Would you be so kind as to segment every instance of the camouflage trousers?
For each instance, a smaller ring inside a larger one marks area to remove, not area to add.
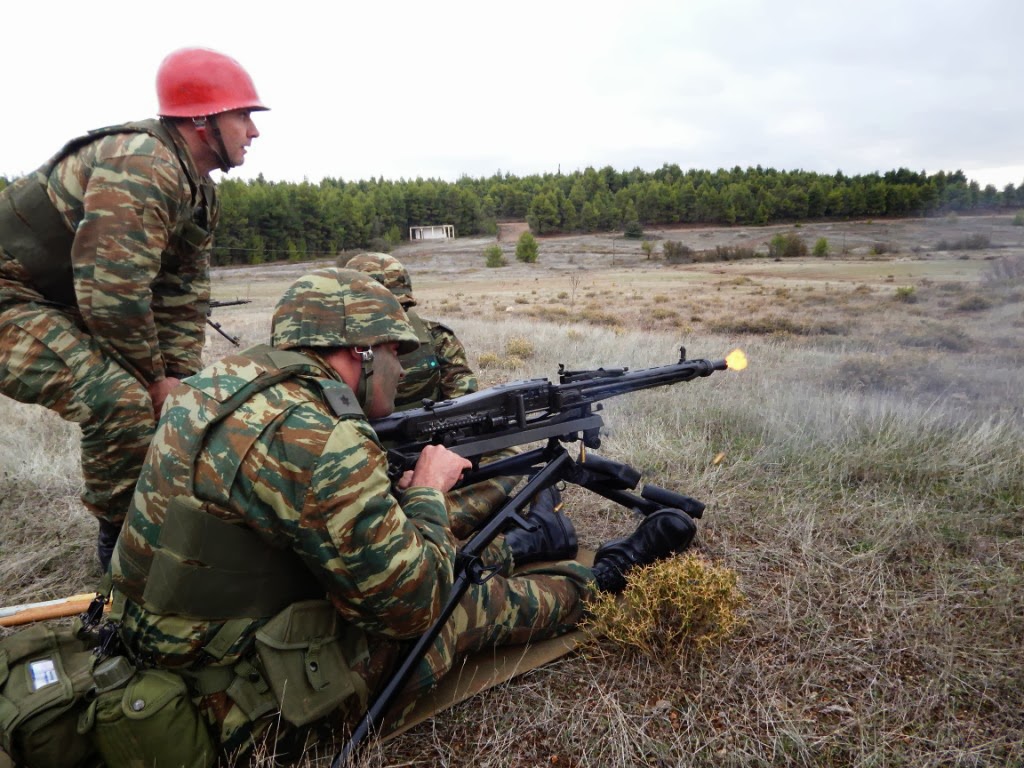
[[[146,388],[99,347],[92,337],[77,325],[72,315],[45,305],[29,302],[5,306],[0,314],[0,393],[24,403],[40,405],[81,427],[81,462],[84,484],[82,500],[91,513],[101,519],[120,526],[128,509],[155,426],[152,404]]]
[[[522,644],[551,638],[571,632],[583,617],[585,602],[595,589],[591,569],[575,561],[536,564],[519,570],[510,577],[496,576],[481,585],[471,586],[428,653],[418,666],[382,727],[384,733],[401,726],[423,696],[468,655],[498,646]],[[211,722],[225,752],[245,751],[247,745],[272,741],[293,741],[293,735],[275,714],[255,723],[250,722],[223,692],[200,698],[200,708]],[[367,651],[352,666],[352,670],[364,680],[371,700],[386,684],[390,674],[411,644],[375,636],[367,638]],[[363,711],[351,708],[322,724],[339,738],[344,738],[362,717]]]

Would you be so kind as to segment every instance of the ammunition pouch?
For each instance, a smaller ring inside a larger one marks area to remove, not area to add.
[[[15,764],[36,768],[89,768],[100,765],[101,761],[89,736],[78,731],[78,720],[87,707],[86,696],[94,686],[92,671],[98,659],[86,642],[79,639],[70,628],[53,629],[43,624],[38,624],[0,640],[0,750],[7,753]]]
[[[278,703],[282,718],[293,725],[302,726],[317,720],[346,705],[359,712],[365,707],[368,693],[364,680],[350,669],[341,640],[341,620],[332,604],[325,600],[311,600],[292,604],[273,618],[256,633],[255,643],[262,672]]]
[[[107,768],[133,768],[140,765],[149,768],[210,768],[216,761],[217,751],[203,718],[191,698],[184,680],[178,675],[164,670],[145,670],[136,672],[124,657],[115,657],[104,662],[123,662],[128,671],[128,679],[109,690],[97,689],[97,694],[80,720],[79,732],[92,733],[93,740]]]
[[[68,627],[54,629],[39,623],[0,641],[0,768],[5,768],[3,760],[27,768],[132,768],[143,765],[149,768],[210,768],[217,757],[216,747],[182,677],[168,671],[139,670],[122,655],[100,660],[88,640],[80,639],[76,631]]]

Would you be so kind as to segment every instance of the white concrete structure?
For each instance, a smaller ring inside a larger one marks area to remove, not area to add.
[[[409,234],[409,240],[455,239],[455,232],[454,225],[448,224],[441,225],[421,226],[410,227]]]

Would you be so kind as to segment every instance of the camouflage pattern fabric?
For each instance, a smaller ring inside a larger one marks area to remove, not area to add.
[[[395,400],[396,410],[420,407],[424,398],[436,401],[456,397],[478,391],[478,381],[469,365],[465,348],[451,329],[439,322],[421,318],[412,308],[417,303],[412,292],[412,281],[409,272],[399,260],[385,253],[365,252],[352,258],[345,264],[345,268],[365,272],[391,291],[399,300],[415,329],[420,342],[420,348],[415,352],[400,357],[406,373]]]
[[[478,386],[477,378],[469,365],[466,350],[453,331],[440,322],[422,319],[413,309],[405,308],[421,342],[420,349],[410,354],[399,357],[406,372],[395,400],[396,410],[403,410],[422,406],[424,399],[439,401],[477,392]]]
[[[373,252],[364,252],[352,258],[345,264],[345,268],[361,271],[370,275],[397,296],[406,310],[417,303],[412,292],[412,281],[409,272],[399,260],[385,253]]]
[[[468,365],[466,351],[453,332],[441,323],[422,319],[413,309],[407,307],[406,312],[421,342],[420,349],[399,357],[405,373],[395,398],[395,410],[399,411],[422,406],[424,399],[438,401],[476,392],[478,388],[476,377]],[[450,492],[447,496],[451,527],[457,538],[464,538],[509,495],[519,482],[519,477],[498,477]],[[515,454],[515,450],[507,449],[487,457],[488,462]]]
[[[478,380],[469,365],[465,348],[450,328],[438,322],[424,319],[413,309],[412,281],[407,269],[394,257],[384,253],[364,252],[346,262],[345,268],[364,272],[391,291],[400,301],[420,343],[419,349],[399,356],[405,373],[395,398],[395,410],[400,411],[422,406],[424,400],[441,401],[478,391]],[[491,479],[448,494],[448,507],[452,530],[458,539],[464,538],[509,495],[519,482],[519,478],[506,477]],[[491,455],[490,460],[513,455],[516,451],[508,450]]]
[[[9,307],[0,317],[0,392],[19,401],[43,406],[81,427],[81,464],[84,484],[81,500],[94,515],[119,526],[126,512],[155,427],[153,408],[146,388],[122,367],[66,314],[52,308],[27,303],[22,307]]]
[[[389,342],[398,342],[400,354],[410,354],[418,348],[419,342],[401,305],[386,288],[362,272],[336,268],[324,268],[300,277],[288,288],[276,305],[272,321],[272,344],[282,350],[302,347],[333,348],[344,346],[369,347]]]
[[[180,145],[172,148],[148,133],[128,132],[104,136],[57,162],[48,178],[47,193],[67,228],[75,234],[69,258],[73,268],[77,308],[52,303],[38,291],[25,267],[0,245],[0,392],[19,401],[41,405],[82,427],[83,502],[99,518],[118,525],[124,517],[155,421],[146,387],[169,376],[184,377],[200,368],[205,335],[205,315],[209,294],[209,236],[199,243],[181,237],[182,229],[201,208],[211,230],[218,216],[209,178],[200,179],[182,140],[170,131]],[[34,173],[0,192],[0,206],[17,185],[38,182]]]
[[[266,619],[235,619],[244,625],[231,648],[218,648],[215,659],[205,650],[226,622],[179,615],[162,615],[147,608],[144,592],[154,553],[162,548],[160,536],[169,499],[194,490],[186,487],[192,446],[203,440],[195,467],[195,496],[209,503],[208,512],[248,527],[269,543],[290,548],[314,575],[344,621],[342,644],[351,667],[371,692],[381,685],[403,642],[418,637],[436,617],[452,585],[456,542],[451,530],[444,495],[434,489],[413,487],[395,499],[388,479],[386,455],[367,421],[358,416],[337,416],[326,401],[324,384],[309,374],[291,376],[252,395],[224,417],[207,425],[210,403],[231,400],[239,381],[253,381],[261,374],[247,352],[223,360],[192,377],[168,399],[113,560],[114,612],[123,612],[121,635],[133,652],[155,666],[187,670],[230,665],[252,654],[251,637]],[[462,653],[491,644],[551,636],[570,630],[580,618],[583,598],[593,588],[590,570],[576,563],[563,563],[506,577],[498,576],[471,590],[416,675],[412,686],[420,690],[436,682]],[[196,697],[226,752],[246,746],[261,731],[280,722],[272,715],[251,723],[233,699],[222,691]],[[351,727],[359,718],[367,702],[353,699],[331,721],[335,728]],[[303,350],[325,377],[332,374],[311,350]],[[244,585],[226,584],[225,589],[244,589]]]

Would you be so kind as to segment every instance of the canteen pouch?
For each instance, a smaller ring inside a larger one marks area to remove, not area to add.
[[[79,717],[86,707],[85,695],[93,686],[92,670],[98,658],[84,641],[79,639],[71,627],[51,628],[43,624],[37,624],[0,640],[0,754],[7,753],[14,764],[34,768],[81,768],[101,765],[90,737],[77,731]]]
[[[198,709],[192,701],[185,682],[179,675],[164,670],[145,670],[135,674],[124,687],[99,693],[83,719],[81,730],[90,731],[107,768],[209,768],[214,765],[217,754],[208,729]]]
[[[255,634],[255,644],[264,676],[278,702],[283,719],[296,726],[302,726],[321,718],[338,708],[359,691],[365,699],[365,683],[350,670],[340,640],[341,621],[334,607],[327,600],[311,600],[294,603],[275,616]]]

